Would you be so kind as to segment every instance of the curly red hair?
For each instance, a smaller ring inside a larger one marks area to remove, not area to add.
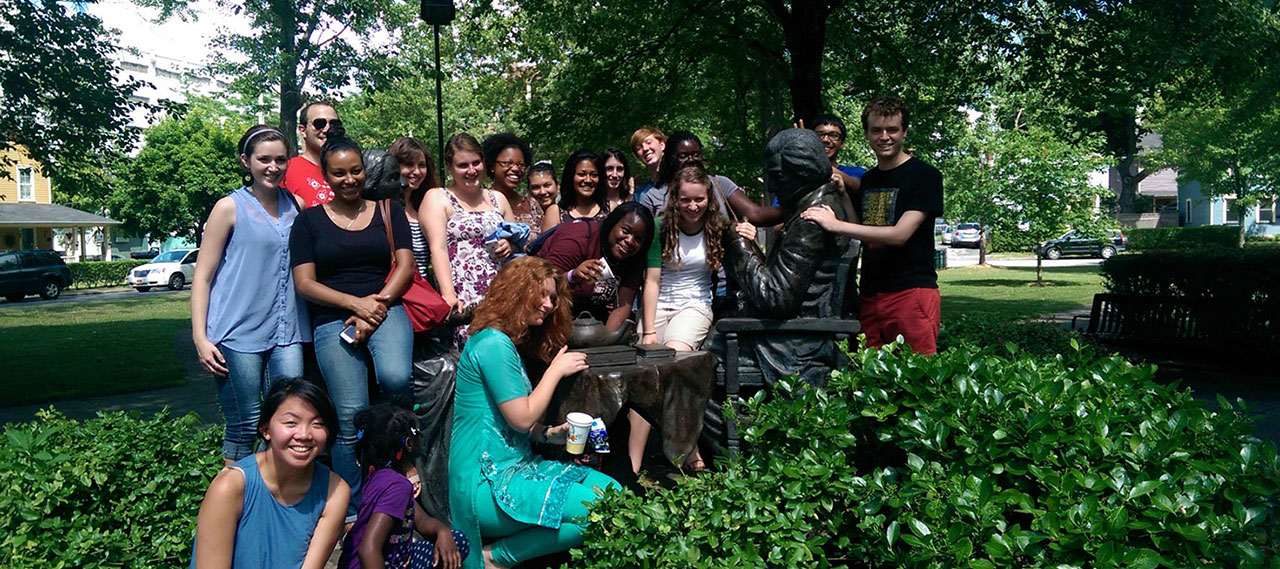
[[[475,309],[470,329],[473,334],[486,328],[494,328],[506,334],[521,352],[547,363],[552,360],[561,347],[565,345],[572,327],[572,297],[565,274],[549,262],[541,258],[526,255],[508,262],[493,279],[487,292]],[[536,317],[541,299],[543,283],[546,278],[554,278],[555,290],[554,306],[539,326],[530,327],[529,323]]]

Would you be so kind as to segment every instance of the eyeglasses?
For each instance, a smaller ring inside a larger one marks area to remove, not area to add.
[[[341,127],[343,123],[340,119],[315,118],[310,122],[313,128],[318,131],[322,131],[326,129],[326,126],[331,127]]]
[[[815,131],[815,133],[819,138],[823,140],[827,140],[838,141],[844,139],[839,130],[832,130],[830,131]]]
[[[509,169],[517,169],[517,168],[522,170],[527,169],[528,165],[523,162],[512,161],[496,160],[495,164],[503,167]]]
[[[701,159],[703,156],[700,151],[691,151],[693,152],[677,153],[676,156],[677,160]]]

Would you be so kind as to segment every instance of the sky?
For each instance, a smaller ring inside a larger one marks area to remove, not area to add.
[[[209,53],[208,43],[220,28],[232,24],[242,24],[240,19],[219,14],[215,3],[205,0],[192,1],[199,15],[199,21],[185,23],[176,17],[163,23],[154,23],[158,10],[141,7],[128,0],[101,0],[86,6],[86,11],[102,20],[105,26],[120,31],[119,40],[122,47],[131,47],[147,52],[152,52],[195,64],[203,64]]]

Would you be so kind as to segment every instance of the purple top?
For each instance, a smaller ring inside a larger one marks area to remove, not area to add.
[[[386,568],[408,569],[411,558],[411,544],[414,512],[412,483],[402,474],[390,468],[382,468],[377,470],[363,482],[361,502],[357,518],[344,540],[338,566],[345,569],[363,569],[358,554],[359,545],[363,539],[369,522],[375,513],[385,514],[400,522],[394,525],[382,549]]]

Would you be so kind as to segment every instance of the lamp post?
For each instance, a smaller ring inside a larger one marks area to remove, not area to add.
[[[440,26],[450,24],[456,16],[456,9],[452,0],[421,0],[420,7],[420,17],[424,22],[433,26],[434,30],[436,101],[438,136],[438,152],[436,158],[440,182],[444,184],[444,165],[443,110],[441,81],[443,75],[440,64]]]

